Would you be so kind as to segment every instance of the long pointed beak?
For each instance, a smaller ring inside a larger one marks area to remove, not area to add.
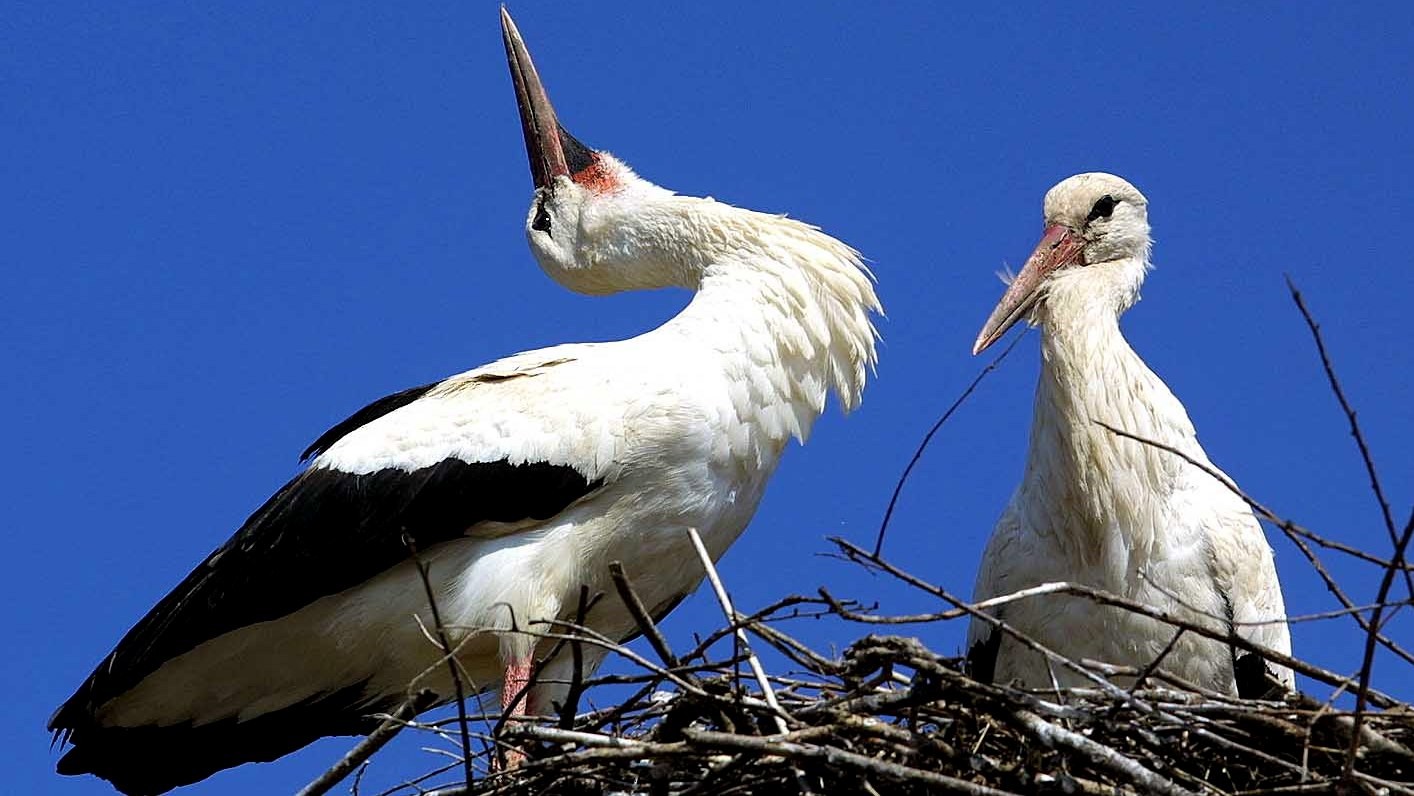
[[[522,38],[504,5],[501,10],[503,39],[517,100],[532,175],[536,189],[549,185],[555,177],[571,173],[566,161],[565,148],[561,138],[561,130],[554,110]]]
[[[978,354],[990,347],[1024,316],[1040,297],[1040,288],[1053,271],[1079,262],[1084,242],[1072,229],[1056,223],[1046,229],[1040,241],[991,314],[974,343],[973,354]]]

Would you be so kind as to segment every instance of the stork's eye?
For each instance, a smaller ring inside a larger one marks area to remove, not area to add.
[[[1087,217],[1087,223],[1095,220],[1099,218],[1109,218],[1112,214],[1117,202],[1111,195],[1105,195],[1095,203]]]
[[[537,204],[537,212],[531,224],[532,229],[549,233],[551,229],[551,218],[545,207],[545,203],[542,198]]]

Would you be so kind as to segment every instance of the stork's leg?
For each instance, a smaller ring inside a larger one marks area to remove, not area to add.
[[[502,709],[507,721],[519,719],[529,715],[530,693],[528,689],[532,669],[533,655],[528,653],[523,656],[514,656],[507,662],[502,681],[501,698]],[[504,756],[506,769],[514,769],[525,761],[525,755],[517,749],[505,749]]]
[[[529,684],[533,660],[528,656],[508,662],[505,670],[501,695],[502,710],[512,717],[523,717],[528,714],[527,707],[529,700],[529,692],[525,690]]]

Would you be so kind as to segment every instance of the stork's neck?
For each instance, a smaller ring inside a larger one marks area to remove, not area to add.
[[[803,440],[825,405],[828,393],[834,392],[847,412],[859,402],[868,372],[876,362],[875,333],[869,314],[881,310],[871,282],[856,252],[813,227],[785,218],[720,206],[723,217],[715,219],[718,244],[697,249],[703,257],[696,295],[687,308],[659,331],[691,340],[689,349],[720,358],[735,412],[767,449],[778,451],[791,436]]]
[[[1127,343],[1117,322],[1125,302],[1117,300],[1115,291],[1098,290],[1077,280],[1055,284],[1036,311],[1042,331],[1042,363],[1023,490],[1029,493],[1021,503],[1034,507],[1033,527],[1048,530],[1065,548],[1084,558],[1102,554],[1120,534],[1128,546],[1149,549],[1145,536],[1155,531],[1154,505],[1174,494],[1183,464],[1179,458],[1157,448],[1115,435],[1095,421],[1171,446],[1204,460],[1192,425],[1179,401]]]

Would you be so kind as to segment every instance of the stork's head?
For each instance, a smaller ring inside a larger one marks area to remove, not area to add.
[[[547,274],[572,291],[594,294],[692,284],[696,279],[680,263],[665,255],[673,227],[674,194],[641,178],[613,155],[587,147],[562,128],[516,25],[503,7],[501,11],[503,36],[517,99],[536,193],[526,218],[527,238],[538,261]]]
[[[986,322],[973,347],[976,355],[998,340],[1017,321],[1029,315],[1044,324],[1046,316],[1033,313],[1033,309],[1045,307],[1049,298],[1072,297],[1088,305],[1114,309],[1116,315],[1135,303],[1149,260],[1150,243],[1146,197],[1121,177],[1097,172],[1075,175],[1054,186],[1044,197],[1044,235]]]

